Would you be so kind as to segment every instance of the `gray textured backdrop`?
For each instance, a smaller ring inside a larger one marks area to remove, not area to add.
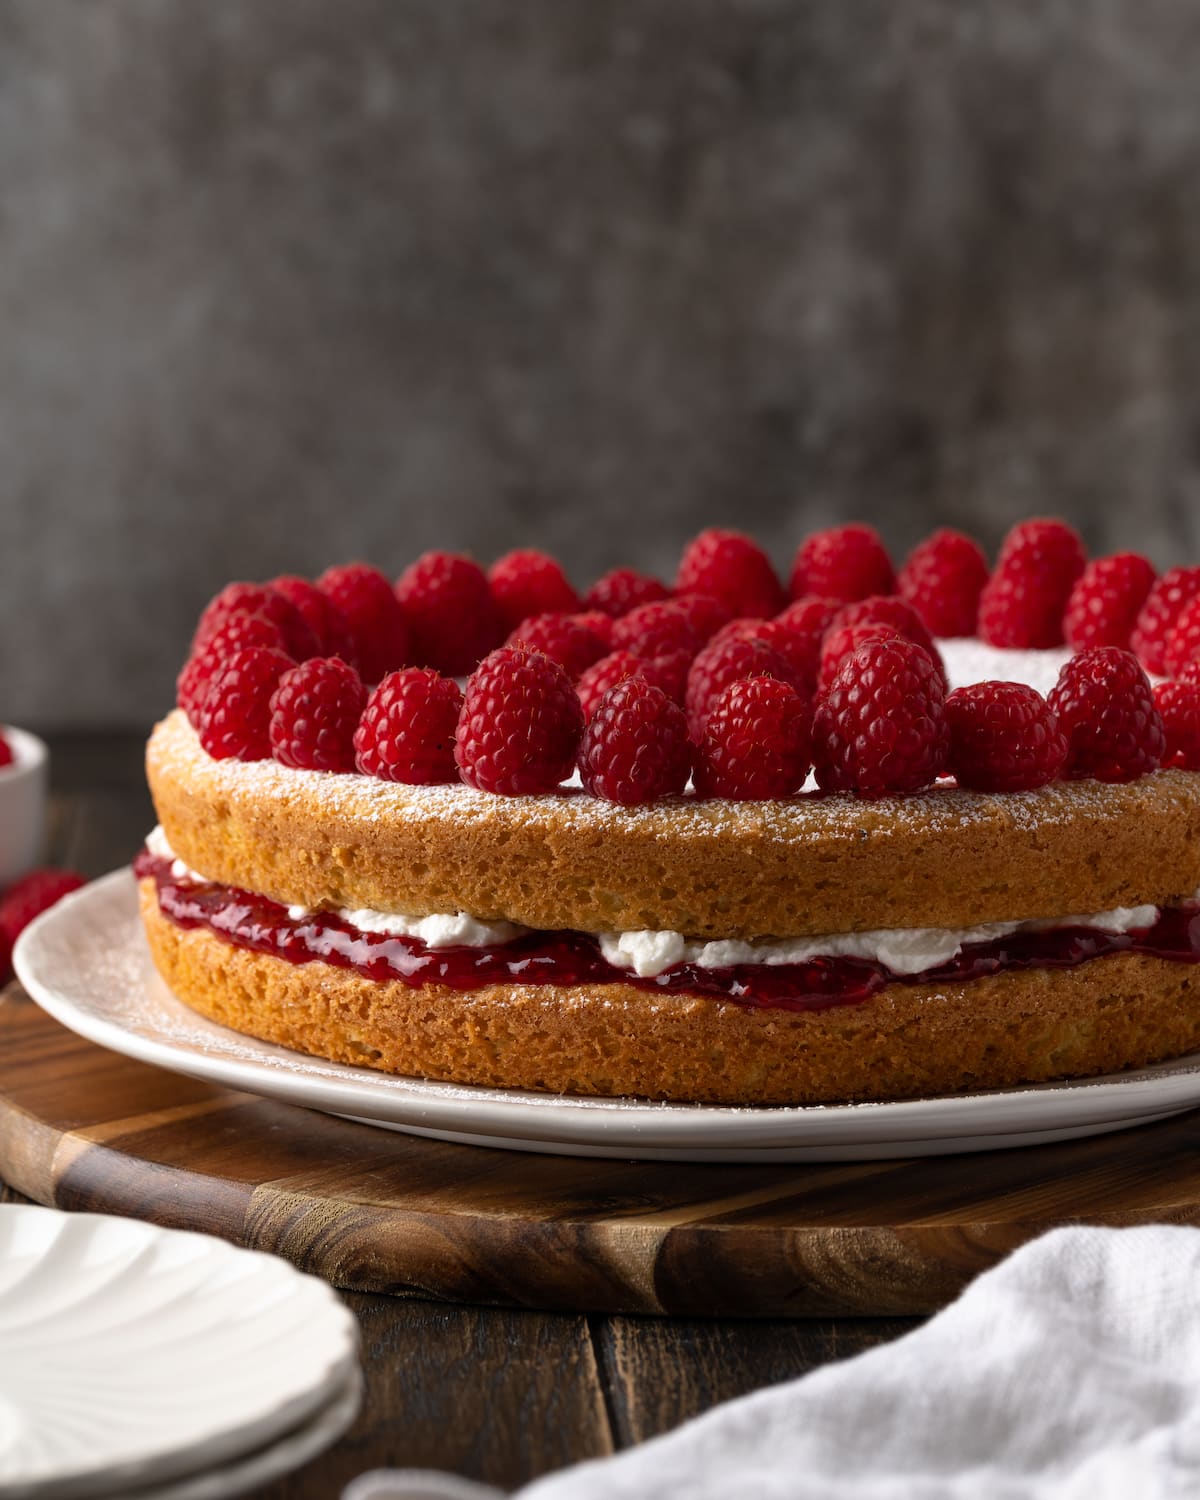
[[[485,559],[519,542],[557,548],[580,579],[630,558],[670,570],[683,538],[709,520],[758,530],[783,564],[806,527],[855,514],[877,520],[899,550],[936,522],[967,524],[993,544],[1010,519],[1032,510],[1068,513],[1096,547],[1141,544],[1160,562],[1200,551],[1200,9],[1178,0],[280,0],[0,0],[0,716],[42,725],[142,724],[164,705],[197,607],[223,581],[366,555],[393,571],[430,544],[469,548]]]

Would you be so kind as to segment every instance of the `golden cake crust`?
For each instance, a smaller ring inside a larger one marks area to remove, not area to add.
[[[1175,905],[1200,889],[1200,774],[1165,770],[1127,785],[1056,783],[1034,792],[987,796],[944,787],[921,796],[865,802],[846,797],[797,797],[784,802],[740,803],[681,798],[628,810],[575,791],[508,799],[460,786],[410,788],[362,776],[295,771],[270,762],[212,761],[178,710],[157,726],[149,743],[146,766],[157,813],[176,855],[209,879],[262,893],[284,904],[423,914],[464,910],[485,921],[508,920],[534,928],[591,931],[674,930],[696,938],[776,938],[900,927],[964,927],[983,922],[1058,917],[1144,904]]]
[[[166,982],[186,1004],[225,1026],[302,1052],[387,1072],[464,1083],[568,1093],[752,1104],[798,1104],[935,1095],[1103,1073],[1200,1049],[1200,967],[1136,954],[1096,959],[1072,969],[1015,971],[954,986],[891,985],[864,1003],[807,1013],[753,1009],[700,997],[655,994],[622,984],[575,987],[496,985],[465,993],[438,984],[412,988],[397,981],[380,983],[317,960],[299,965],[233,945],[202,928],[180,929],[161,913],[153,880],[139,882],[143,917],[155,961]]]

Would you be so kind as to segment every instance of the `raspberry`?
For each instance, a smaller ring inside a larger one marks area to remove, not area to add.
[[[1078,533],[1061,521],[1037,519],[1018,524],[1007,535],[995,570],[980,596],[978,623],[980,638],[994,646],[1013,649],[1045,649],[1063,644],[1062,618],[1068,599],[1085,566],[1087,557]]]
[[[228,658],[214,676],[202,708],[198,730],[201,746],[215,759],[236,758],[245,761],[268,759],[271,754],[270,729],[272,696],[281,676],[295,665],[291,658],[278,651],[261,647],[251,647],[239,651]]]
[[[359,669],[365,682],[376,683],[390,671],[404,664],[409,650],[409,631],[404,612],[387,578],[377,569],[360,562],[328,568],[317,581],[318,586],[344,617],[350,630]]]
[[[814,710],[813,745],[816,775],[820,787],[865,798],[920,792],[930,786],[945,766],[949,744],[943,683],[935,665],[922,647],[903,639],[867,641],[844,660],[827,693],[819,696]]]
[[[469,679],[457,729],[455,758],[463,780],[480,790],[505,795],[523,795],[549,791],[571,774],[583,727],[582,711],[576,694],[564,669],[545,655],[520,648],[502,647],[488,655]]]
[[[631,650],[636,655],[651,657],[675,651],[685,651],[692,657],[701,647],[701,637],[689,618],[687,611],[674,602],[656,602],[638,607],[616,622],[613,631],[613,648]]]
[[[976,541],[963,533],[947,527],[936,531],[911,551],[897,577],[897,593],[914,608],[929,631],[937,638],[974,637],[981,593],[988,579],[989,571],[985,555]]]
[[[355,767],[353,738],[368,695],[356,670],[337,657],[311,659],[288,670],[281,676],[270,702],[269,737],[274,760],[294,768],[338,772],[352,771]]]
[[[297,662],[317,653],[318,641],[296,606],[280,592],[270,585],[241,582],[229,583],[202,611],[192,643],[192,654],[196,653],[206,645],[211,637],[234,616],[244,614],[262,614],[278,626],[283,636],[287,653]]]
[[[584,788],[593,795],[628,807],[683,793],[691,770],[692,753],[684,711],[660,689],[639,676],[632,676],[611,687],[601,698],[582,736],[579,753],[579,767]]]
[[[584,596],[583,603],[587,609],[601,611],[617,619],[643,604],[666,600],[670,596],[667,588],[656,578],[641,573],[631,568],[623,567],[611,570],[593,583]]]
[[[785,658],[790,664],[797,679],[809,694],[815,686],[820,644],[791,630],[779,618],[772,620],[746,618],[731,621],[714,634],[710,643],[714,645],[730,639],[753,639],[762,641]]]
[[[1144,671],[1131,653],[1112,647],[1098,647],[1079,654],[1065,664],[1049,697],[1049,703],[1069,741],[1065,774],[1072,779],[1091,778],[1107,782],[1128,782],[1152,771],[1161,763],[1166,746],[1163,722]]]
[[[606,653],[613,649],[613,641],[614,621],[613,617],[600,610],[588,610],[568,616],[571,620],[587,629],[601,641]]]
[[[36,918],[69,893],[83,887],[83,877],[71,871],[48,868],[39,868],[27,873],[10,886],[0,898],[0,949],[6,948],[10,951],[22,931]],[[5,955],[0,951],[0,973],[5,965]]]
[[[601,699],[614,687],[627,679],[637,676],[645,677],[645,670],[650,664],[650,659],[639,658],[626,650],[617,650],[601,658],[583,672],[576,683],[576,689],[586,723],[591,720]]]
[[[987,681],[956,689],[946,698],[946,717],[951,741],[946,769],[953,773],[961,787],[982,792],[1013,792],[1033,789],[1053,781],[1061,771],[1067,755],[1067,740],[1045,700],[1031,687],[1015,682]]]
[[[817,684],[818,692],[827,690],[840,669],[842,662],[868,640],[908,639],[901,631],[892,626],[868,622],[830,629],[823,639],[818,669]]]
[[[396,582],[395,593],[405,613],[411,636],[410,654],[422,664],[450,676],[467,674],[502,639],[504,631],[484,570],[468,556],[442,551],[428,551],[409,565]]]
[[[735,612],[723,601],[710,594],[689,592],[676,594],[671,602],[685,614],[701,645],[706,644],[719,628],[735,617]]]
[[[541,652],[562,666],[572,681],[606,653],[604,641],[570,615],[553,613],[531,617],[516,627],[505,642],[506,646],[523,646],[529,650]]]
[[[1200,682],[1186,681],[1172,681],[1158,684],[1154,689],[1155,702],[1163,720],[1166,744],[1163,765],[1194,771],[1200,770]]]
[[[801,543],[795,556],[789,584],[789,595],[794,600],[806,595],[815,595],[851,603],[872,595],[886,595],[895,591],[895,577],[892,564],[879,533],[872,527],[860,522],[813,533]]]
[[[863,600],[847,604],[839,610],[829,629],[863,624],[886,625],[924,648],[937,665],[941,665],[941,658],[930,632],[913,607],[897,596],[870,596]]]
[[[786,658],[764,641],[734,637],[720,642],[713,640],[695,659],[688,674],[685,703],[689,726],[698,741],[714,700],[732,682],[751,677],[768,677],[784,682],[799,692],[804,692],[804,683]]]
[[[1063,618],[1063,628],[1067,644],[1076,652],[1098,646],[1113,646],[1129,650],[1132,631],[1155,580],[1155,572],[1148,560],[1136,553],[1126,552],[1093,561],[1086,567],[1069,596]]]
[[[802,787],[811,765],[811,716],[807,699],[786,683],[767,677],[754,677],[730,683],[713,701],[705,721],[696,756],[695,785],[698,796],[758,800],[787,797]]]
[[[1186,666],[1200,655],[1200,594],[1185,604],[1179,613],[1167,636],[1164,651],[1164,667],[1166,676],[1177,678]]]
[[[11,746],[1,730],[0,733],[0,768],[8,766],[13,763],[15,758]]]
[[[684,550],[676,577],[676,588],[681,592],[710,594],[728,606],[735,616],[770,617],[779,612],[785,601],[780,583],[766,554],[750,537],[738,531],[709,528],[693,539]]]
[[[817,646],[842,605],[839,601],[817,596],[804,596],[793,601],[775,617],[778,622],[784,625],[794,634],[813,639]]]
[[[282,633],[277,625],[262,614],[234,614],[209,636],[206,643],[192,654],[178,676],[176,686],[176,700],[194,728],[198,728],[204,703],[213,678],[223,663],[237,651],[251,647],[262,647],[287,653]]]
[[[578,611],[580,600],[558,562],[546,553],[533,549],[511,551],[492,565],[488,575],[491,591],[501,617],[502,629],[510,631],[527,618],[545,613]]]
[[[1130,648],[1138,657],[1147,671],[1159,675],[1165,675],[1167,637],[1186,604],[1200,593],[1200,567],[1185,568],[1179,567],[1168,570],[1153,586],[1139,615],[1131,637]]]
[[[366,774],[390,781],[416,785],[444,784],[458,780],[454,752],[456,730],[464,696],[456,683],[430,669],[406,668],[388,675],[371,693],[354,736],[358,768]]]
[[[272,580],[269,586],[289,600],[312,631],[317,647],[315,654],[322,656],[339,656],[354,666],[354,644],[351,630],[343,614],[314,582],[296,575],[283,575]]]
[[[1192,660],[1183,667],[1179,674],[1179,681],[1200,686],[1200,660]]]
[[[663,690],[673,701],[683,707],[685,699],[687,680],[693,658],[691,654],[685,651],[667,652],[652,658],[644,658],[642,676]]]

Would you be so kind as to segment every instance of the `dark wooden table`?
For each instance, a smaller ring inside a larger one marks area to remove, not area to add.
[[[511,1489],[557,1467],[612,1452],[656,1435],[723,1401],[897,1337],[917,1322],[909,1319],[754,1321],[577,1316],[345,1294],[361,1325],[367,1393],[364,1410],[346,1438],[307,1468],[258,1492],[257,1500],[330,1500],[350,1478],[372,1467],[403,1466],[445,1469]],[[127,736],[74,736],[51,739],[54,784],[50,857],[92,878],[128,862],[155,819],[141,773],[142,738]]]

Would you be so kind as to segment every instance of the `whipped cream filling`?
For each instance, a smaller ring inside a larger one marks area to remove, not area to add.
[[[1152,904],[1091,914],[982,924],[964,928],[885,929],[753,942],[733,939],[694,941],[677,932],[649,930],[595,934],[603,956],[610,965],[650,979],[682,963],[710,970],[757,964],[772,966],[804,963],[817,958],[851,957],[876,962],[897,975],[915,975],[951,962],[966,945],[996,940],[1021,932],[1037,932],[1078,926],[1116,934],[1146,929],[1156,922],[1160,911]],[[364,908],[337,908],[333,913],[354,927],[368,933],[416,938],[430,948],[501,946],[533,930],[510,922],[486,922],[464,912],[409,916]],[[173,879],[203,884],[207,880],[176,857],[160,825],[147,836],[146,847],[154,857],[169,861]],[[287,908],[290,919],[303,920],[313,909],[295,904]]]

